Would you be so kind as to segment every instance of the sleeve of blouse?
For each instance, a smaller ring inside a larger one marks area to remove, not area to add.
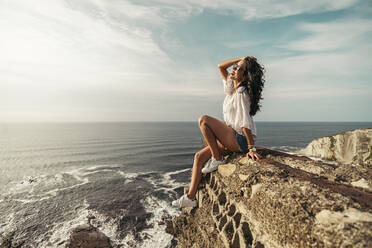
[[[224,88],[224,92],[228,95],[231,95],[232,94],[234,89],[233,87],[233,83],[230,77],[230,74],[228,74],[227,80],[222,79]]]
[[[250,115],[250,101],[249,96],[247,92],[241,92],[240,89],[241,89],[240,87],[238,92],[239,94],[239,98],[237,110],[238,113],[237,113],[239,120],[241,128],[243,128],[244,127],[253,131],[254,127],[253,119]]]

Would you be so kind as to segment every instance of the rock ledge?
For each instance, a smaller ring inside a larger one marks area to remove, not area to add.
[[[233,154],[227,157],[227,164],[220,167],[218,171],[207,175],[202,178],[197,194],[198,208],[183,210],[180,216],[174,217],[167,229],[178,241],[178,247],[256,247],[372,247],[372,195],[371,186],[372,178],[370,165],[360,164],[333,164],[320,161],[315,161],[307,157],[292,155],[260,147],[259,151],[263,158],[258,162],[248,160],[240,154]]]

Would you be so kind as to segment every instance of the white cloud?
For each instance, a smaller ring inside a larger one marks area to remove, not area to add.
[[[83,105],[88,104],[95,106],[97,102],[103,104],[106,99],[88,98],[83,98],[90,103],[79,101],[80,96],[69,92],[85,92],[108,89],[112,92],[135,92],[144,87],[148,87],[157,82],[161,82],[165,70],[171,62],[166,53],[163,52],[152,38],[152,30],[135,23],[145,15],[158,25],[164,25],[164,18],[151,15],[151,8],[147,8],[134,5],[128,2],[126,7],[131,6],[131,13],[121,15],[119,6],[110,5],[103,1],[79,1],[80,5],[86,2],[87,6],[73,6],[74,2],[66,2],[57,0],[43,1],[0,1],[0,27],[2,34],[0,41],[0,104],[2,108],[0,112],[0,121],[35,118],[44,112],[47,119],[53,111],[63,111],[66,117],[79,109]],[[56,113],[54,117],[61,116]]]
[[[366,37],[370,35],[372,23],[370,20],[354,19],[349,19],[323,23],[303,23],[298,26],[299,30],[306,30],[312,32],[309,36],[303,39],[291,42],[283,47],[292,50],[296,50],[311,53],[289,57],[279,58],[273,61],[267,62],[267,80],[274,85],[267,92],[269,97],[278,98],[289,98],[336,97],[367,97],[372,91],[372,87],[366,80],[370,75],[370,68],[372,68],[372,61],[369,55],[372,51],[372,46]]]
[[[280,86],[268,87],[265,91],[265,97],[276,99],[296,99],[298,100],[313,99],[315,100],[320,98],[324,99],[325,98],[341,97],[350,98],[354,96],[368,96],[371,89],[367,86],[354,86],[351,84],[346,87],[339,85],[330,84],[326,83],[322,84],[310,84],[310,82],[306,82],[305,84],[294,85],[290,84],[285,85],[284,87]]]
[[[40,80],[49,81],[63,81],[68,84],[73,82],[73,84],[87,82],[91,84],[102,84],[107,74],[116,75],[118,80],[128,79],[129,74],[136,76],[143,73],[143,79],[147,79],[146,73],[150,71],[146,67],[155,69],[169,63],[169,58],[152,39],[150,30],[142,27],[130,25],[123,19],[115,21],[110,17],[95,18],[91,16],[90,9],[86,11],[77,11],[60,1],[25,1],[11,1],[6,3],[2,2],[0,26],[2,30],[2,36],[0,50],[1,55],[0,62],[2,69],[11,74],[23,74],[27,76],[33,75]],[[147,59],[152,56],[152,60]]]
[[[273,87],[270,91],[272,92],[271,96],[276,97],[282,95],[284,91],[288,97],[297,98],[300,96],[309,97],[313,94],[319,96],[339,96],[344,95],[353,96],[364,95],[372,91],[371,85],[367,85],[367,82],[362,80],[363,77],[368,77],[372,62],[369,56],[372,46],[370,45],[365,45],[346,52],[334,53],[327,53],[304,55],[280,59],[267,63],[266,67],[267,71],[266,79]]]
[[[322,0],[308,1],[298,0],[292,1],[294,0],[276,1],[265,0],[263,1],[251,1],[245,5],[240,6],[242,7],[245,19],[258,18],[273,18],[289,16],[296,15],[304,13],[311,13],[333,11],[342,9],[347,8],[351,6],[357,2],[357,0],[340,0],[342,1]]]
[[[151,2],[154,3],[165,6],[178,6],[194,10],[201,11],[205,8],[209,8],[218,10],[223,13],[233,12],[241,16],[245,19],[252,19],[256,18],[260,19],[265,18],[275,18],[295,15],[305,13],[311,13],[333,11],[347,8],[355,4],[358,0],[341,0],[337,1],[331,0],[315,0],[311,1],[295,0],[279,0],[275,1],[269,0],[263,0],[259,1],[255,0],[234,0],[230,1],[218,0],[188,0],[176,2],[169,0],[168,1],[162,0],[155,0]]]
[[[327,51],[327,52],[339,49],[351,49],[362,42],[366,35],[370,35],[372,31],[372,20],[354,19],[349,19],[347,20],[335,21],[327,23],[305,23],[299,24],[297,28],[301,31],[306,31],[310,33],[308,37],[297,41],[293,41],[283,47],[291,50],[304,51]]]
[[[248,40],[250,41],[243,40],[239,40],[237,41],[232,41],[223,43],[223,45],[227,47],[228,48],[236,49],[247,48],[258,45],[262,44],[265,41],[254,41]]]
[[[368,55],[372,49],[372,45],[364,45],[362,46],[358,46],[347,51],[302,55],[278,59],[267,63],[267,70],[270,72],[268,76],[271,81],[287,81],[300,83],[303,80],[310,80],[313,82],[318,82],[332,76],[336,81],[346,77],[348,81],[350,77],[368,75],[369,69],[372,65],[372,62]]]

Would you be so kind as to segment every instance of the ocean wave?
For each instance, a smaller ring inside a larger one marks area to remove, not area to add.
[[[2,224],[0,221],[0,236],[1,238],[1,234],[11,233],[12,232],[17,229],[17,228],[15,224],[15,219],[14,217],[15,213],[13,212],[10,213],[4,216],[2,216],[3,219]]]
[[[119,247],[127,247],[125,242],[121,237],[121,231],[118,222],[119,218],[123,218],[122,214],[117,215],[116,218],[113,218],[94,210],[89,209],[89,213],[90,219],[90,224],[106,235],[110,240],[111,244],[114,248]]]
[[[285,151],[285,152],[289,151],[293,151],[301,149],[302,149],[305,147],[295,146],[281,145],[283,146],[271,146],[267,148],[280,151]]]
[[[57,193],[66,190],[70,190],[81,186],[90,182],[88,175],[105,172],[111,172],[116,171],[112,168],[118,168],[113,165],[112,166],[102,165],[96,165],[86,168],[80,168],[58,173],[54,175],[25,176],[21,181],[14,181],[8,184],[5,192],[3,192],[2,197],[11,199],[18,202],[27,203],[46,200],[57,195]]]
[[[172,179],[172,176],[183,174],[187,172],[191,172],[191,168],[185,168],[187,169],[183,169],[166,173],[163,174],[164,182],[168,185],[173,189],[178,188],[184,186],[184,184],[183,182],[179,182],[175,179]],[[188,177],[187,179],[189,179]]]
[[[191,168],[185,168],[187,169],[182,169],[174,171],[164,173],[152,172],[147,174],[151,174],[155,175],[151,177],[146,177],[145,180],[146,180],[153,185],[155,190],[160,191],[158,190],[173,191],[176,193],[174,190],[180,187],[185,186],[185,182],[184,181],[180,181],[175,178],[172,178],[172,176],[175,176],[184,174],[191,171]],[[189,182],[189,175],[185,181]]]
[[[324,162],[325,163],[337,165],[338,163],[337,161],[329,160],[322,158],[310,156],[306,156],[302,154],[295,152],[287,152],[288,154],[295,155],[301,157],[306,157],[316,161]]]
[[[150,196],[142,201],[143,206],[144,206],[146,211],[152,213],[153,217],[148,220],[147,223],[152,228],[148,228],[140,232],[141,239],[140,243],[133,235],[128,235],[124,240],[125,244],[130,245],[134,248],[139,248],[166,247],[170,247],[173,236],[165,232],[164,216],[172,216],[179,215],[180,211],[173,208],[167,201],[160,200],[153,196]]]
[[[165,227],[164,218],[170,218],[173,216],[179,215],[180,211],[179,209],[172,206],[171,202],[177,195],[176,189],[185,186],[185,182],[180,182],[171,177],[191,172],[191,168],[188,168],[164,173],[158,173],[158,176],[148,177],[145,179],[154,186],[154,192],[144,199],[141,202],[147,212],[154,214],[147,222],[147,224],[152,227],[145,229],[140,233],[141,239],[140,243],[133,235],[129,235],[125,238],[125,242],[135,248],[140,247],[148,248],[155,247],[170,247],[172,242],[173,236],[165,232]],[[160,197],[159,192],[161,192],[167,196],[165,197]]]
[[[60,247],[62,243],[66,243],[69,239],[71,230],[76,227],[80,225],[88,223],[88,217],[92,215],[90,210],[87,210],[89,206],[86,201],[83,201],[82,205],[75,207],[74,218],[67,221],[57,223],[53,226],[52,226],[50,231],[51,235],[49,238],[41,237],[36,242],[38,245],[38,247]]]
[[[126,180],[124,182],[125,184],[133,182],[135,179],[141,176],[146,175],[154,174],[156,172],[137,172],[139,173],[131,172],[117,171],[118,174]]]

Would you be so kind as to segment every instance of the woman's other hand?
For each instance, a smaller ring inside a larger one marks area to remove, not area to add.
[[[256,161],[262,158],[257,152],[251,151],[246,154],[248,160],[253,159],[255,161]]]

